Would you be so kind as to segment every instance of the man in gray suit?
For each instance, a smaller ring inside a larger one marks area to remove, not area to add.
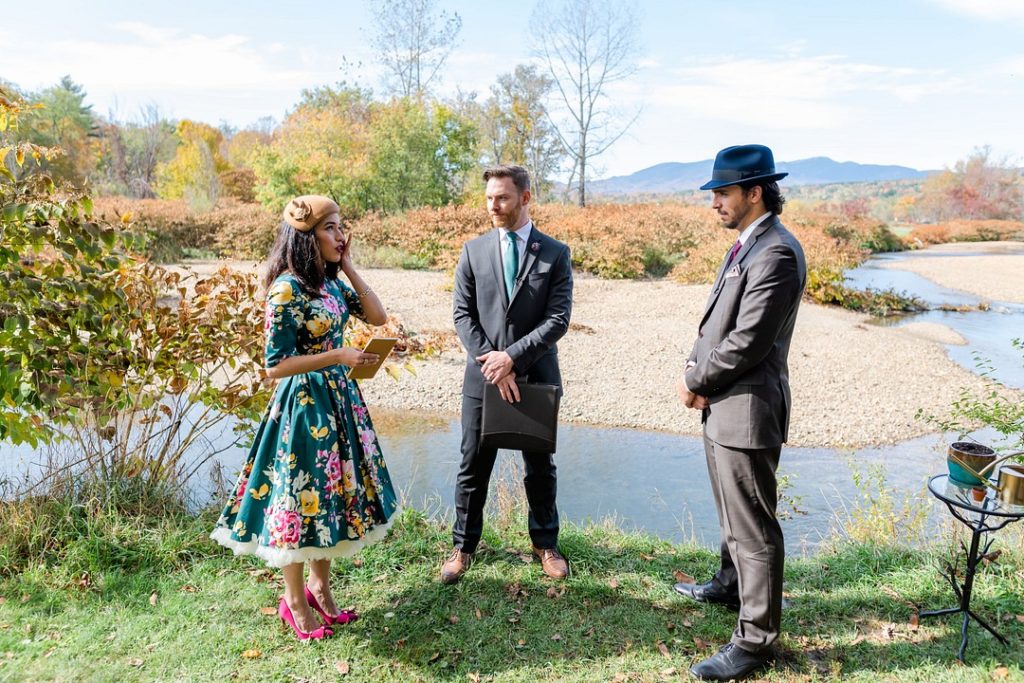
[[[776,172],[772,152],[761,144],[725,148],[717,155],[711,180],[700,188],[714,191],[713,205],[725,227],[738,232],[738,238],[721,266],[699,327],[698,336],[677,389],[685,406],[702,410],[705,452],[720,524],[721,566],[711,581],[703,584],[679,583],[674,588],[679,593],[697,601],[720,603],[740,613],[731,641],[714,655],[691,668],[692,675],[704,680],[730,680],[744,677],[770,662],[770,647],[780,633],[784,552],[783,535],[776,516],[777,484],[775,475],[782,443],[786,442],[791,405],[787,358],[807,271],[800,242],[778,221],[784,201],[776,181],[788,174]]]
[[[495,229],[464,244],[455,273],[454,324],[467,353],[462,402],[462,461],[457,477],[455,497],[456,518],[453,530],[454,549],[441,568],[441,582],[448,584],[457,582],[469,567],[482,532],[483,512],[497,449],[480,447],[482,400],[485,381],[497,386],[503,399],[512,402],[520,400],[517,380],[561,386],[556,342],[566,333],[570,320],[573,284],[568,246],[543,234],[533,225],[528,212],[531,196],[528,172],[520,166],[501,166],[485,170],[487,208]],[[556,468],[551,453],[523,452],[532,553],[540,559],[544,574],[560,580],[568,574],[568,565],[557,549],[559,525],[556,504]]]

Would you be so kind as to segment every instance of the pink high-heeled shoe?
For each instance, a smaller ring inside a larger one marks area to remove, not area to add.
[[[311,607],[321,615],[327,625],[332,625],[337,624],[342,625],[354,622],[360,617],[354,610],[343,610],[337,615],[330,615],[322,608],[313,594],[307,586],[305,589],[305,594],[307,601]]]
[[[319,640],[333,635],[333,631],[325,624],[310,632],[305,632],[299,629],[295,622],[294,617],[284,598],[280,598],[278,613],[282,621],[293,629],[299,640]]]

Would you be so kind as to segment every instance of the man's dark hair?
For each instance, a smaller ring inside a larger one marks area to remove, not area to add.
[[[777,182],[764,183],[755,181],[751,183],[741,183],[740,186],[746,192],[758,185],[762,187],[762,195],[766,209],[773,214],[777,215],[781,215],[783,211],[783,206],[786,201]]]
[[[492,167],[486,169],[483,174],[483,179],[485,183],[491,178],[511,178],[515,186],[521,193],[530,190],[530,182],[529,175],[526,169],[521,166],[515,165],[500,165]]]

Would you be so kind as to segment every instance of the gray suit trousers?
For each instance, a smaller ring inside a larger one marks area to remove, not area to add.
[[[741,606],[737,627],[731,639],[734,644],[748,651],[755,652],[771,645],[780,632],[784,554],[784,538],[776,515],[777,499],[776,471],[782,446],[760,449],[737,449],[724,446],[704,436],[707,464],[719,518],[721,538],[721,568],[713,580],[724,590],[739,595]]]

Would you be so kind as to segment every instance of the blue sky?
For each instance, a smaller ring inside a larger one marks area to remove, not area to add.
[[[780,161],[823,155],[842,161],[901,164],[926,169],[950,166],[982,144],[1016,164],[1024,161],[1024,0],[864,0],[857,2],[677,0],[637,3],[641,15],[639,69],[633,79],[616,85],[612,95],[622,110],[643,109],[629,134],[597,161],[598,177],[626,174],[660,162],[702,160],[729,144],[756,142],[771,145]],[[96,111],[123,119],[137,118],[140,106],[155,102],[165,115],[243,127],[267,115],[280,121],[304,89],[347,79],[379,90],[381,72],[367,43],[372,27],[365,0],[296,0],[290,1],[178,0],[174,2],[53,0],[42,3],[6,3],[0,28],[0,77],[32,90],[51,85],[66,73],[84,86]],[[458,45],[449,60],[439,92],[476,91],[483,99],[497,76],[529,60],[531,5],[439,0],[440,7],[459,12],[464,22]],[[360,66],[340,71],[342,57]]]

